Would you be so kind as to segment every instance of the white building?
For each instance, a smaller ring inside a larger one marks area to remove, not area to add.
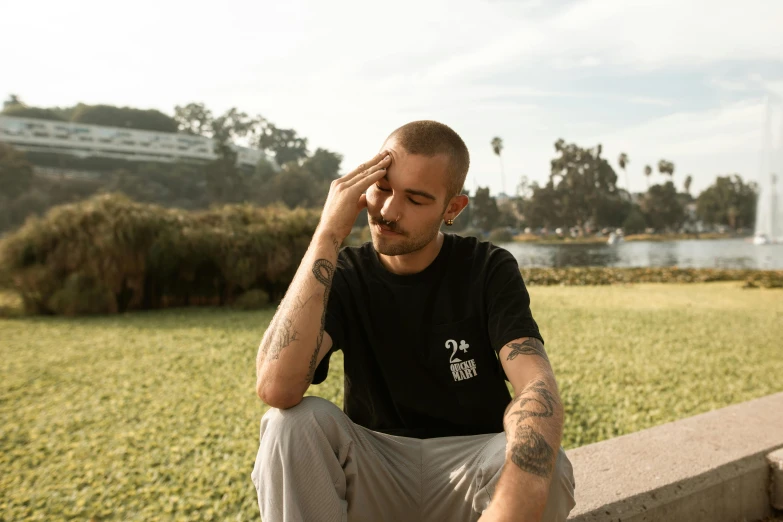
[[[0,142],[7,143],[23,151],[69,154],[80,158],[95,157],[113,158],[135,161],[173,162],[178,160],[195,161],[208,161],[216,159],[213,140],[205,137],[174,133],[170,133],[47,120],[13,117],[0,115]],[[261,151],[244,147],[232,146],[238,153],[238,165],[253,167],[263,158],[273,161]]]

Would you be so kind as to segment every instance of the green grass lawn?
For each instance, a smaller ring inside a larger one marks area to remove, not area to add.
[[[0,319],[0,520],[258,520],[255,492],[249,477],[257,448],[258,423],[265,409],[254,393],[256,347],[274,311],[246,312],[212,309],[188,309],[80,319],[49,317]],[[699,284],[650,284],[592,287],[531,287],[532,307],[544,335],[567,411],[564,446],[570,448],[783,390],[783,290],[742,290],[740,282]],[[334,357],[328,381],[310,391],[342,404],[341,358]]]

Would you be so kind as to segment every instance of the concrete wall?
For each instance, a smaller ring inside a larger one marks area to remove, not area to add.
[[[572,450],[566,452],[573,464],[576,482],[576,506],[568,519],[575,521],[615,521],[630,522],[653,521],[718,521],[759,520],[772,514],[771,499],[773,456],[767,457],[776,449],[783,448],[783,392]]]

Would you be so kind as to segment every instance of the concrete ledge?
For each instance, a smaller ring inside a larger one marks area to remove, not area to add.
[[[759,520],[772,514],[770,480],[772,462],[766,456],[783,446],[783,392],[772,395],[572,450],[567,452],[574,468],[576,484],[576,506],[568,519],[574,521],[611,521],[616,522],[667,521],[720,521]]]
[[[767,458],[771,468],[770,489],[770,497],[772,508],[779,510],[783,510],[783,448],[768,455]]]

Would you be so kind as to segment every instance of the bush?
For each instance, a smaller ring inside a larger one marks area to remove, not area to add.
[[[245,310],[255,310],[267,307],[270,303],[269,296],[265,291],[258,289],[253,290],[249,290],[238,297],[234,303],[234,307]]]
[[[526,284],[548,286],[552,285],[573,286],[586,286],[635,283],[697,283],[721,281],[745,281],[745,288],[783,288],[783,270],[770,271],[739,269],[680,268],[660,267],[637,268],[587,267],[567,267],[565,268],[522,268],[521,272]]]
[[[634,208],[625,220],[622,225],[623,230],[625,234],[634,234],[643,232],[646,228],[646,222],[642,213],[638,210]]]
[[[489,241],[493,243],[497,243],[510,242],[513,240],[513,236],[507,227],[497,228],[492,230],[489,235]]]
[[[77,272],[72,274],[67,277],[62,287],[51,296],[46,303],[46,309],[56,314],[70,316],[93,314],[117,313],[116,301],[111,293],[99,282],[90,277]]]
[[[472,227],[468,227],[456,233],[458,235],[464,237],[475,237],[479,239],[483,239],[484,235],[482,231],[476,228]]]
[[[30,218],[23,227],[0,242],[0,271],[19,294],[27,313],[67,314],[108,313],[175,306],[231,304],[250,291],[261,290],[273,299],[282,296],[293,277],[317,224],[318,214],[314,211],[298,209],[293,211],[280,207],[259,208],[246,205],[226,206],[196,213],[133,202],[122,196],[103,195],[78,203],[53,208],[42,218]],[[244,297],[246,301],[261,298],[261,293]]]

